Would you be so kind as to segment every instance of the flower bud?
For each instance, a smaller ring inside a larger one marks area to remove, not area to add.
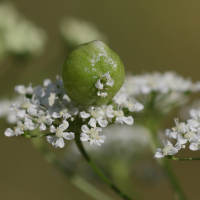
[[[124,82],[125,70],[122,62],[117,54],[113,51],[104,43],[100,41],[93,41],[79,46],[71,52],[64,62],[62,75],[64,87],[69,98],[74,101],[80,104],[85,106],[90,105],[104,105],[108,103],[115,95],[122,86]]]

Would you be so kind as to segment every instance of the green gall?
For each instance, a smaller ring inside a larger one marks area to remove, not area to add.
[[[62,75],[64,87],[69,98],[83,106],[94,105],[98,106],[107,104],[112,99],[122,86],[124,82],[125,75],[125,71],[124,66],[118,55],[113,51],[104,43],[101,41],[93,41],[79,46],[71,52],[64,62]]]

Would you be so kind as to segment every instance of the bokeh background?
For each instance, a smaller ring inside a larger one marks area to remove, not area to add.
[[[162,72],[172,70],[185,77],[190,77],[195,81],[200,80],[200,14],[199,10],[200,4],[198,0],[191,1],[183,0],[167,0],[162,1],[156,0],[131,1],[101,0],[103,1],[91,0],[59,0],[55,1],[37,0],[32,1],[18,0],[14,0],[13,2],[24,16],[46,31],[48,35],[48,39],[44,54],[39,57],[26,61],[26,68],[19,62],[11,62],[9,56],[2,61],[0,65],[0,92],[1,98],[8,97],[12,98],[15,85],[23,84],[28,85],[31,81],[32,85],[41,84],[45,78],[54,79],[57,74],[61,76],[62,64],[68,52],[63,50],[63,39],[61,38],[59,28],[61,20],[66,16],[71,16],[93,22],[107,36],[109,46],[120,55],[127,71],[137,74],[144,72],[148,72],[157,71]],[[62,200],[67,199],[71,200],[82,199],[93,200],[88,195],[74,187],[66,177],[51,166],[46,162],[40,152],[35,149],[29,140],[20,137],[16,138],[6,138],[3,133],[6,128],[9,127],[5,120],[1,119],[0,134],[1,145],[0,146],[0,199],[5,200],[17,199],[24,200],[42,200],[46,199],[50,200],[57,199]],[[194,161],[192,162],[171,162],[171,163],[178,178],[189,199],[195,200],[199,200],[199,192],[200,176],[199,172],[200,162]],[[140,192],[148,199],[163,199],[161,200],[173,199],[172,191],[169,184],[166,180],[165,175],[158,170],[157,173],[150,171],[148,172],[155,181],[143,181],[136,177],[136,184]],[[119,199],[109,188],[103,187],[100,183],[96,183],[100,190],[104,191],[115,199]],[[184,149],[180,155],[183,156],[199,157],[199,152],[190,152]],[[166,124],[170,128],[177,113],[173,113]],[[63,154],[65,150],[56,149],[58,154]],[[143,162],[144,167],[148,168],[147,162]],[[197,93],[196,98],[200,97]],[[5,69],[9,66],[9,70]],[[98,159],[102,159],[99,155]]]

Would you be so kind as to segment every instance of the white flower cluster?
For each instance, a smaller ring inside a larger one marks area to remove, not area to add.
[[[114,83],[114,81],[111,77],[108,71],[107,73],[103,74],[98,80],[95,85],[95,86],[99,91],[97,93],[98,96],[102,97],[102,98],[107,96],[108,95],[106,91],[107,90],[109,90],[109,87],[112,87]],[[105,76],[105,80],[104,78]]]
[[[126,80],[125,85],[128,91],[135,97],[142,94],[148,94],[152,92],[152,91],[161,93],[165,94],[172,91],[175,92],[183,92],[192,91],[194,90],[194,86],[191,80],[189,79],[185,79],[181,76],[175,73],[176,72],[168,71],[170,72],[158,73],[160,72],[148,73],[142,75],[128,76],[127,76]]]
[[[81,44],[89,42],[95,40],[100,40],[106,42],[107,39],[106,39],[105,35],[100,32],[93,23],[87,21],[81,20],[71,17],[66,17],[62,22],[60,27],[61,33],[61,34],[68,44],[72,46],[73,48]]]
[[[2,56],[7,53],[11,53],[17,55],[28,55],[35,56],[39,55],[43,52],[47,37],[44,31],[41,29],[37,27],[31,22],[26,19],[18,12],[13,4],[9,2],[5,2],[0,4],[0,53]]]
[[[200,83],[194,83],[189,79],[185,79],[181,76],[176,74],[175,72],[169,71],[170,72],[160,73],[158,72],[142,74],[143,75],[129,75],[126,77],[124,85],[120,92],[122,94],[124,90],[128,96],[136,99],[140,102],[146,105],[154,98],[154,105],[158,108],[164,112],[168,112],[173,106],[177,106],[186,103],[188,99],[186,94],[192,92],[196,92],[200,91]],[[120,93],[120,98],[122,96]]]
[[[125,116],[122,105],[119,105],[115,103],[108,105],[98,106],[90,106],[84,107],[70,100],[68,96],[65,93],[62,80],[57,76],[55,83],[48,79],[44,80],[43,86],[32,87],[31,83],[28,87],[21,85],[15,87],[15,91],[23,96],[23,102],[19,104],[13,103],[9,109],[16,112],[17,125],[13,130],[9,128],[5,130],[5,135],[9,137],[12,136],[17,136],[23,134],[25,136],[38,127],[40,132],[49,130],[51,133],[47,134],[47,141],[53,145],[53,146],[62,148],[65,144],[63,138],[70,140],[74,138],[76,134],[80,134],[80,139],[83,141],[89,141],[91,145],[96,145],[100,146],[105,141],[106,137],[103,135],[99,135],[103,128],[110,124],[121,124],[125,123],[129,125],[133,125],[133,118],[130,116]],[[108,83],[112,82],[111,79],[107,79]],[[109,76],[108,72],[105,76]],[[140,109],[136,109],[133,111],[137,111]],[[136,101],[136,108],[138,103]]]
[[[11,110],[9,109],[10,105],[14,102],[18,102],[16,103],[18,104],[22,103],[22,99],[18,97],[16,98],[12,99],[14,100],[6,99],[1,99],[0,102],[0,118],[6,118],[6,119],[9,124],[13,124],[17,122],[16,119],[16,112],[9,111]]]
[[[191,109],[190,112],[191,119],[187,120],[187,123],[181,122],[180,124],[178,118],[176,118],[174,119],[176,126],[171,129],[172,130],[168,129],[166,131],[166,136],[177,140],[175,147],[168,141],[165,144],[164,142],[165,146],[163,149],[158,148],[154,157],[155,158],[161,158],[167,155],[173,155],[178,152],[181,148],[185,148],[185,146],[188,142],[189,144],[189,149],[193,151],[195,151],[200,150],[200,109],[194,110],[196,109]]]

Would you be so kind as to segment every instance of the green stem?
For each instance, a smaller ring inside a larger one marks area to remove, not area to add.
[[[125,200],[131,200],[131,198],[130,198],[126,195],[120,191],[120,189],[111,182],[97,166],[96,166],[87,153],[84,148],[81,141],[80,140],[80,134],[77,133],[75,137],[75,140],[77,147],[82,155],[88,163],[90,166],[94,171],[108,186],[112,188],[113,191],[114,189],[114,193],[115,192]]]
[[[200,158],[177,158],[173,156],[166,156],[167,158],[175,161],[189,161],[200,160]]]
[[[30,135],[26,133],[20,135],[23,137],[28,138],[32,138],[45,137],[46,136],[55,135],[55,133],[50,133],[42,134],[34,135]]]
[[[178,181],[174,172],[167,159],[159,159],[158,162],[158,164],[162,166],[165,171],[173,189],[174,189],[175,195],[179,200],[187,200],[187,198],[181,186],[180,185],[179,181]],[[157,132],[158,132],[155,128],[155,126],[151,126],[153,127],[148,129],[152,132],[151,133],[152,140],[154,147],[157,147],[161,145],[159,141],[158,142],[158,137]],[[152,148],[154,154],[156,152],[156,148]]]
[[[113,200],[113,199],[109,197],[89,183],[83,179],[79,176],[74,174],[70,171],[57,159],[55,154],[52,152],[48,150],[49,149],[45,147],[44,143],[41,139],[32,140],[33,144],[43,155],[47,162],[51,164],[55,167],[60,171],[64,173],[70,180],[74,186],[75,186],[87,194],[91,197],[96,200]]]

